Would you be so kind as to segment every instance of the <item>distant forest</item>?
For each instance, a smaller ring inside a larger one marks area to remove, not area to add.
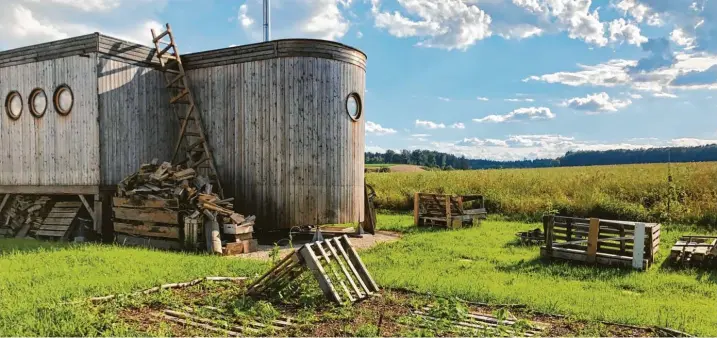
[[[717,145],[707,145],[695,147],[670,147],[627,150],[585,151],[575,151],[567,152],[564,156],[554,159],[543,159],[512,161],[497,161],[481,159],[468,159],[464,156],[459,156],[435,151],[423,150],[403,150],[399,153],[389,149],[384,153],[377,153],[367,152],[365,160],[367,164],[410,164],[447,170],[458,169],[488,169],[511,168],[530,168],[603,165],[649,163],[682,162],[696,162],[717,161]]]

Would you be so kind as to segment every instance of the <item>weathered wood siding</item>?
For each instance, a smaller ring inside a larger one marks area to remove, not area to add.
[[[15,65],[0,68],[0,94],[3,105],[0,114],[0,185],[39,185],[48,186],[71,185],[97,185],[99,181],[99,131],[97,105],[96,54],[92,53],[86,56],[77,56],[63,57],[50,60]],[[52,103],[52,97],[56,88],[65,83],[71,88],[74,95],[74,103],[70,115],[64,116],[57,113]],[[44,117],[36,118],[29,111],[28,100],[30,93],[35,88],[43,88],[49,103]],[[16,89],[22,96],[24,108],[21,117],[17,120],[10,119],[5,110],[4,103],[8,93]],[[24,51],[31,54],[30,50]]]
[[[350,92],[358,92],[363,97],[365,86],[365,71],[363,67],[344,61],[319,57],[281,57],[191,70],[188,73],[227,195],[235,196],[238,211],[257,215],[257,229],[286,229],[293,226],[358,222],[363,218],[364,140],[365,103],[363,117],[355,122],[350,119],[345,109],[345,101]]]
[[[157,158],[161,161],[170,161],[178,132],[178,120],[173,109],[168,103],[169,99],[162,73],[151,68],[107,58],[103,56],[98,58],[97,68],[99,97],[101,176],[101,185],[114,185],[127,176],[137,171],[142,164]]]

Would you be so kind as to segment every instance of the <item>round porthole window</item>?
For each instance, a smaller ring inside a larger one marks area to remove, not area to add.
[[[6,98],[5,107],[6,112],[9,117],[14,120],[17,120],[21,115],[23,107],[22,96],[16,91],[11,91]]]
[[[37,88],[31,92],[29,99],[29,105],[30,111],[34,117],[41,117],[45,114],[47,107],[47,98],[43,89]]]
[[[359,94],[354,92],[354,93],[349,94],[346,100],[346,110],[349,116],[352,120],[357,121],[361,117],[362,111],[362,105],[361,100]]]
[[[62,115],[67,115],[71,112],[73,105],[74,97],[72,92],[68,85],[62,85],[55,90],[54,97],[54,106],[57,112]]]

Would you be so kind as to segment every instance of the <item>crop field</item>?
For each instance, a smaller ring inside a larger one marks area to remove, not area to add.
[[[538,224],[490,220],[477,227],[452,231],[415,229],[412,225],[412,216],[405,213],[379,214],[379,228],[404,232],[404,238],[396,242],[382,244],[361,252],[364,261],[381,287],[387,289],[403,289],[477,302],[525,304],[526,310],[565,315],[570,323],[583,321],[585,327],[566,334],[600,335],[619,334],[605,330],[599,320],[644,326],[658,325],[700,335],[717,335],[717,272],[694,270],[674,271],[662,263],[670,245],[663,245],[656,265],[647,272],[636,272],[626,269],[577,265],[539,260],[539,248],[519,245],[515,240],[514,232],[536,228]],[[82,301],[88,297],[136,291],[164,283],[185,281],[204,276],[255,276],[269,268],[268,262],[95,245],[54,245],[33,241],[0,241],[0,327],[0,335],[153,335],[182,334],[165,327],[152,326],[159,331],[151,331],[131,320],[143,315],[140,309],[128,316],[127,307],[155,306],[178,303],[173,296],[163,293],[136,302],[116,301],[105,307],[92,306]],[[664,229],[663,240],[668,244],[680,235],[695,229],[673,226]],[[212,293],[199,298],[237,307],[237,298]],[[366,335],[358,325],[348,329],[340,326],[324,333],[328,335]],[[351,309],[334,309],[331,313],[353,318]],[[314,335],[318,332],[297,332],[296,334]]]
[[[377,208],[401,211],[412,210],[414,192],[465,194],[484,194],[488,213],[501,214],[514,220],[538,221],[546,211],[556,211],[563,215],[645,221],[656,221],[683,224],[699,224],[717,227],[717,162],[672,164],[673,183],[668,183],[668,169],[666,164],[660,164],[524,169],[455,171],[430,171],[415,173],[367,173],[367,183],[375,187]]]

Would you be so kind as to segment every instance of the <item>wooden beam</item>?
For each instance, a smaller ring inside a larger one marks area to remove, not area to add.
[[[164,226],[149,222],[144,222],[140,224],[131,224],[119,222],[114,222],[113,228],[115,232],[131,235],[162,238],[175,239],[180,239],[180,235],[179,228],[177,227]]]
[[[96,194],[98,195],[94,195],[94,231],[99,234],[103,233],[102,232],[103,218],[103,209],[103,202],[100,194]]]
[[[549,255],[552,253],[553,240],[553,236],[554,216],[552,215],[545,215],[543,218],[543,223],[544,231],[545,235],[546,249]]]
[[[78,195],[79,198],[86,209],[89,213],[94,223],[96,222],[95,214],[93,208],[91,208],[89,204],[83,195]]]
[[[644,251],[645,237],[645,223],[637,223],[635,226],[633,253],[632,266],[637,269],[642,269],[647,268],[643,264]]]
[[[451,196],[449,195],[445,195],[445,209],[446,225],[449,229],[453,228],[451,214]]]
[[[419,193],[417,192],[415,192],[414,197],[414,225],[417,226],[419,225]]]
[[[2,200],[2,202],[0,202],[0,213],[1,213],[8,200],[11,195],[11,194],[7,193],[9,194],[5,194]]]
[[[99,193],[99,186],[95,185],[87,186],[88,185],[66,186],[43,186],[21,185],[0,185],[0,194],[19,194],[52,195],[94,195]]]
[[[160,200],[149,200],[135,201],[129,198],[117,197],[112,197],[112,204],[114,207],[133,208],[155,208],[162,209],[166,208],[169,209],[178,208],[178,202],[176,199]]]
[[[598,246],[598,242],[599,226],[600,220],[597,218],[591,218],[590,221],[587,246],[587,262],[595,262]]]
[[[130,220],[149,222],[172,224],[179,224],[178,219],[178,213],[175,211],[160,209],[141,209],[121,208],[115,207],[113,210],[115,219]]]

